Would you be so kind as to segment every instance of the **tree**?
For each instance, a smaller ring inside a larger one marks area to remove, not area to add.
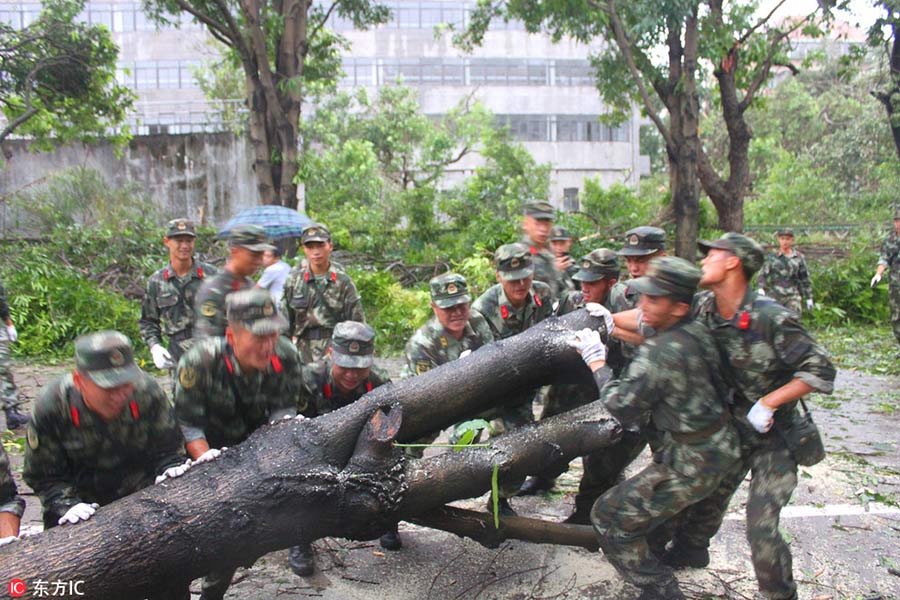
[[[214,38],[225,45],[233,65],[242,69],[245,77],[249,118],[248,129],[254,153],[254,166],[260,203],[296,207],[299,148],[299,128],[302,105],[307,98],[335,85],[341,71],[339,50],[346,46],[345,40],[326,29],[326,22],[333,14],[349,19],[360,29],[386,21],[389,15],[387,7],[368,0],[337,0],[315,4],[310,0],[149,0],[147,11],[160,22],[169,22],[168,15],[186,12],[203,25]]]
[[[371,540],[400,518],[476,536],[481,543],[492,544],[498,537],[484,535],[483,527],[469,527],[450,511],[432,512],[452,500],[479,495],[492,487],[492,473],[498,472],[500,481],[514,481],[579,455],[608,446],[621,436],[621,425],[607,413],[600,401],[492,440],[490,448],[474,448],[419,461],[407,461],[392,440],[412,440],[516,396],[517,392],[553,381],[579,381],[591,375],[564,339],[583,326],[602,327],[602,321],[579,311],[558,319],[551,319],[515,337],[486,346],[467,357],[442,366],[420,376],[378,388],[351,405],[313,420],[282,422],[263,428],[213,462],[191,470],[181,478],[151,487],[100,509],[90,521],[73,527],[59,527],[0,549],[0,577],[34,580],[81,580],[88,598],[140,597],[155,585],[191,580],[220,565],[246,563],[268,552],[327,535]],[[559,525],[554,528],[556,540],[590,547],[590,528]],[[534,538],[533,530],[544,531],[547,525],[539,522],[532,527],[518,518],[507,534]]]
[[[886,49],[889,70],[887,81],[873,91],[873,95],[881,102],[885,109],[897,154],[900,159],[900,3],[896,0],[881,0],[875,4],[884,8],[887,14],[876,21],[869,30],[868,35],[869,44],[874,47]],[[885,39],[884,28],[889,28],[890,34]]]
[[[0,125],[0,145],[13,134],[33,138],[33,146],[39,149],[50,149],[55,144],[74,140],[89,141],[102,137],[122,143],[129,138],[128,129],[120,127],[134,98],[130,91],[116,83],[116,64],[118,49],[105,28],[75,21],[84,6],[83,0],[47,0],[37,20],[20,30],[0,21],[0,105],[6,122]]]
[[[759,20],[752,18],[756,5],[733,5],[726,11],[723,0],[678,0],[622,2],[614,0],[545,1],[513,0],[500,4],[482,2],[467,32],[456,38],[465,48],[480,42],[491,18],[520,19],[532,31],[547,29],[556,40],[566,35],[586,43],[602,38],[609,41],[594,57],[598,89],[611,112],[607,119],[624,120],[637,101],[662,136],[668,158],[673,212],[676,226],[676,254],[691,260],[695,255],[699,213],[700,183],[715,204],[722,229],[741,231],[743,199],[749,182],[747,150],[751,134],[743,116],[776,65],[787,64],[784,53],[788,35],[802,24],[808,24],[811,16],[783,27],[773,27],[771,13]],[[728,178],[718,175],[709,157],[705,154],[699,128],[701,112],[700,99],[703,83],[703,61],[708,61],[717,80],[719,101],[729,135]]]

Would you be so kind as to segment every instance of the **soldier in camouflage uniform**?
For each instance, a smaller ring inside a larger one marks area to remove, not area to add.
[[[466,279],[459,274],[449,273],[433,277],[429,283],[432,304],[433,316],[412,335],[405,348],[406,363],[402,375],[403,379],[423,373],[443,364],[454,361],[468,351],[473,351],[493,341],[493,335],[484,317],[471,311],[471,300]]]
[[[566,291],[580,289],[578,281],[572,278],[579,271],[579,267],[572,259],[570,255],[570,251],[574,241],[570,233],[566,228],[559,226],[555,226],[551,228],[549,238],[549,244],[556,258],[556,266],[560,273],[561,279]]]
[[[12,475],[8,458],[5,449],[0,444],[0,546],[16,541],[19,531],[20,521],[25,509],[25,500],[18,494],[18,490]]]
[[[814,304],[812,294],[812,288],[808,270],[803,254],[793,248],[794,240],[794,231],[789,228],[782,228],[777,233],[779,247],[778,251],[768,256],[762,268],[759,273],[757,281],[760,294],[767,295],[783,306],[794,312],[798,317],[802,315],[804,303],[807,310],[812,310]]]
[[[890,316],[893,333],[900,345],[900,207],[895,211],[893,220],[894,230],[885,240],[880,251],[876,272],[871,281],[871,287],[874,288],[881,280],[885,271],[888,271]],[[900,357],[900,351],[897,356]]]
[[[657,524],[715,491],[723,474],[740,458],[738,435],[730,423],[725,384],[719,379],[720,359],[709,331],[690,317],[691,303],[701,272],[687,261],[673,257],[660,257],[651,261],[644,275],[629,284],[641,294],[642,319],[659,333],[642,344],[620,380],[611,380],[611,371],[605,367],[605,350],[596,331],[580,332],[573,343],[593,372],[604,402],[611,414],[617,417],[626,429],[641,429],[652,423],[653,461],[639,473],[606,492],[593,506],[591,520],[606,558],[631,583],[641,589],[640,600],[673,600],[684,598],[672,573],[652,552],[647,538]]]
[[[226,298],[233,292],[254,287],[255,283],[250,277],[256,273],[261,266],[264,251],[275,248],[268,243],[264,229],[256,225],[241,225],[233,228],[228,235],[229,256],[223,270],[205,280],[197,294],[195,305],[195,319],[194,334],[195,338],[224,336],[227,323],[226,312]]]
[[[175,420],[171,404],[158,384],[134,364],[132,347],[126,336],[114,331],[103,331],[82,336],[75,340],[75,370],[46,388],[34,407],[32,420],[28,424],[23,477],[42,500],[44,529],[90,519],[99,505],[104,505],[168,478],[176,477],[187,471],[182,437]],[[189,598],[188,581],[180,581],[153,591],[151,598]]]
[[[763,262],[763,249],[752,239],[736,233],[727,233],[715,242],[701,242],[701,249],[707,253],[703,260],[701,285],[709,289],[694,299],[694,318],[709,328],[723,359],[723,374],[733,393],[732,414],[741,439],[741,459],[724,476],[718,490],[680,515],[671,548],[663,560],[672,567],[705,566],[709,563],[708,543],[721,524],[730,499],[750,471],[752,476],[747,504],[747,532],[758,582],[764,596],[773,600],[796,600],[797,592],[792,573],[792,559],[789,546],[779,531],[780,510],[788,503],[797,484],[797,464],[782,436],[783,431],[801,418],[796,406],[798,400],[812,391],[828,394],[832,392],[835,370],[826,352],[803,328],[793,313],[765,296],[759,296],[748,284]]]
[[[302,366],[302,383],[297,410],[310,417],[325,414],[351,404],[370,391],[391,381],[386,371],[374,365],[374,329],[362,322],[346,321],[335,325],[332,340],[322,360]],[[289,563],[294,572],[302,576],[311,575],[314,570],[314,552],[309,543],[291,548],[289,555]],[[381,545],[390,550],[399,550],[402,545],[395,526],[381,537]]]
[[[0,318],[6,326],[0,328],[0,404],[3,408],[6,419],[6,427],[11,430],[26,424],[28,420],[27,415],[21,413],[18,407],[23,401],[20,397],[10,366],[10,343],[15,342],[18,334],[11,318],[4,288],[0,282]]]
[[[554,299],[559,297],[568,289],[565,282],[563,262],[549,249],[548,240],[556,210],[548,202],[534,201],[525,204],[522,225],[524,235],[521,241],[528,249],[532,257],[534,273],[534,279],[549,286]]]
[[[495,341],[504,339],[522,332],[551,315],[553,299],[550,287],[534,279],[533,255],[525,244],[517,243],[500,246],[494,254],[497,283],[482,294],[473,304],[473,311],[484,318],[492,332]],[[535,392],[526,393],[520,398],[515,398],[505,406],[490,412],[485,417],[493,417],[492,426],[494,434],[500,434],[533,421],[532,404]],[[500,508],[502,514],[514,514],[507,499],[518,492],[519,486],[510,483],[501,491]]]
[[[617,254],[625,258],[627,269],[632,280],[644,275],[650,260],[656,257],[665,256],[665,244],[666,240],[665,231],[657,227],[641,226],[625,232],[623,248]],[[625,311],[636,308],[640,295],[635,289],[631,288],[628,281],[619,281],[610,292],[610,310],[614,313]],[[622,355],[626,363],[632,359],[636,353],[637,345],[630,340],[623,340],[621,346]],[[617,335],[622,335],[625,330],[617,330]]]
[[[279,313],[269,292],[259,287],[232,293],[226,299],[227,326],[224,337],[199,339],[182,358],[178,365],[175,401],[176,414],[184,436],[188,453],[195,463],[207,462],[218,457],[224,448],[241,443],[261,426],[296,414],[296,402],[299,392],[301,377],[300,359],[292,344],[280,334],[286,326],[286,319]],[[202,596],[203,600],[222,599],[237,566],[226,566],[208,574],[203,583]]]
[[[194,255],[196,236],[196,225],[188,219],[175,219],[167,223],[163,242],[169,252],[169,265],[155,272],[148,280],[143,298],[139,323],[142,338],[151,351],[155,366],[159,369],[173,369],[193,340],[193,326],[195,311],[194,300],[205,278],[215,276],[218,270],[212,265],[201,262]],[[164,346],[163,334],[169,347]]]
[[[301,240],[306,258],[300,265],[292,270],[284,286],[283,297],[283,309],[289,320],[289,333],[293,338],[305,365],[323,358],[331,340],[333,330],[337,323],[344,321],[366,322],[359,294],[351,278],[330,259],[333,246],[329,230],[321,224],[311,224],[303,230]]]

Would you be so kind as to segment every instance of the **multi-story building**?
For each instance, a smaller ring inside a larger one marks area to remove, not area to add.
[[[589,56],[592,48],[567,39],[554,44],[548,36],[527,33],[521,23],[494,23],[480,47],[468,55],[453,47],[449,35],[435,36],[435,26],[446,23],[465,28],[474,3],[442,0],[390,0],[391,22],[367,31],[354,30],[351,23],[333,17],[331,26],[351,41],[351,51],[344,60],[345,75],[340,85],[374,88],[399,81],[418,89],[424,113],[439,116],[470,94],[485,104],[539,162],[552,164],[551,200],[567,210],[579,209],[578,194],[586,177],[598,178],[607,185],[620,181],[636,187],[641,174],[649,170],[649,161],[639,154],[639,114],[636,109],[630,119],[615,129],[600,124],[599,118],[606,110],[595,87]],[[194,78],[194,68],[215,57],[217,50],[204,30],[185,17],[179,27],[158,28],[143,15],[140,2],[100,2],[89,0],[83,16],[88,22],[107,25],[121,49],[119,79],[138,93],[132,125],[135,134],[195,132],[222,129]],[[0,20],[22,26],[39,13],[40,3],[0,1]],[[448,185],[465,177],[478,165],[475,155],[455,166],[444,182]]]

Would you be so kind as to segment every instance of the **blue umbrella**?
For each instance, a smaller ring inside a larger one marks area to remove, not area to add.
[[[275,239],[293,237],[300,237],[303,228],[313,222],[307,216],[297,210],[275,205],[266,205],[249,208],[241,211],[229,220],[217,235],[221,237],[226,236],[235,226],[252,224],[262,226],[270,239]]]

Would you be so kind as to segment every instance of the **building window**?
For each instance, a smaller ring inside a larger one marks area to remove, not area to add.
[[[574,187],[572,188],[564,188],[563,193],[563,207],[564,211],[569,212],[580,211],[579,188]]]

